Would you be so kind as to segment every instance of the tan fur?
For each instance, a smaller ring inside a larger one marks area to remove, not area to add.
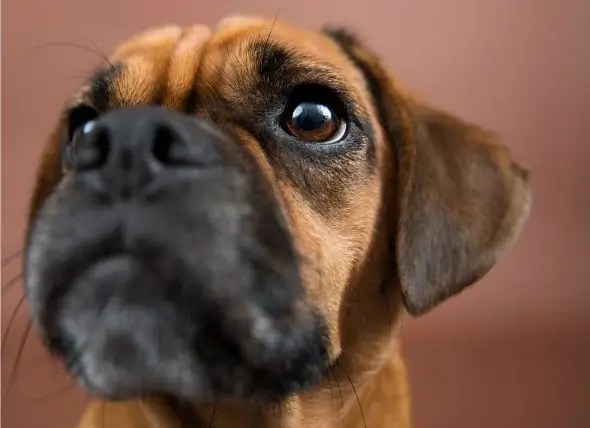
[[[301,53],[306,64],[332,71],[336,85],[343,86],[353,99],[357,108],[368,117],[376,131],[376,174],[365,180],[352,181],[341,193],[343,207],[336,209],[328,204],[323,212],[313,208],[296,187],[277,176],[262,153],[257,141],[239,129],[235,130],[278,196],[299,251],[314,263],[303,263],[301,272],[309,299],[320,309],[328,324],[331,340],[330,358],[341,357],[327,377],[311,390],[295,395],[274,407],[251,407],[234,404],[195,403],[204,422],[213,419],[213,427],[277,427],[292,428],[315,427],[391,427],[406,428],[410,426],[409,394],[399,338],[399,333],[404,305],[413,313],[423,313],[459,289],[449,288],[423,296],[409,285],[412,273],[401,266],[400,279],[391,273],[394,269],[388,257],[388,235],[397,234],[401,246],[419,231],[411,227],[398,230],[399,225],[411,221],[413,203],[427,203],[441,195],[429,188],[419,195],[411,193],[418,158],[431,155],[432,144],[417,124],[430,112],[424,104],[412,97],[387,73],[383,73],[374,57],[356,45],[350,47],[378,75],[380,83],[389,96],[391,115],[401,122],[404,156],[395,162],[392,146],[362,73],[331,39],[319,32],[303,30],[265,19],[236,17],[222,22],[213,33],[201,26],[182,28],[170,26],[134,37],[117,49],[111,61],[125,63],[124,71],[112,82],[116,107],[150,103],[157,88],[164,88],[160,103],[177,110],[193,84],[198,88],[200,103],[195,107],[197,116],[228,124],[229,118],[209,107],[222,97],[238,104],[248,96],[243,90],[253,72],[253,61],[242,47],[244,39],[268,36],[272,25],[272,38]],[[451,116],[443,116],[468,133],[461,138],[479,146],[484,156],[490,156],[504,175],[509,206],[496,226],[493,238],[497,241],[478,270],[478,276],[483,275],[507,245],[513,242],[528,207],[528,184],[521,182],[515,183],[510,174],[514,165],[504,150],[492,144],[490,136],[477,128],[457,123]],[[163,401],[140,399],[127,402],[108,403],[97,400],[87,408],[80,423],[79,428],[185,427]],[[59,178],[57,142],[55,137],[46,149],[31,210],[35,211]],[[475,229],[483,213],[468,211],[473,208],[452,197],[446,202],[457,207],[459,221],[468,221]],[[387,277],[385,296],[379,285]],[[471,151],[459,160],[470,162]],[[486,180],[485,176],[473,175],[474,180]],[[196,69],[199,77],[193,82]],[[479,242],[469,248],[479,248]]]

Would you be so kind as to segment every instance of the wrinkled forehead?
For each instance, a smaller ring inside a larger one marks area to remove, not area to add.
[[[119,46],[109,61],[109,65],[100,69],[93,75],[88,84],[74,99],[74,104],[84,100],[100,110],[111,108],[156,103],[175,109],[187,110],[194,101],[196,91],[203,97],[207,92],[219,95],[231,92],[229,99],[240,95],[236,92],[249,92],[259,81],[288,80],[291,86],[301,83],[326,84],[344,93],[358,105],[369,105],[361,74],[347,58],[335,42],[321,32],[293,27],[287,24],[264,19],[235,17],[224,20],[213,31],[199,25],[185,28],[174,26],[164,27],[135,36]]]

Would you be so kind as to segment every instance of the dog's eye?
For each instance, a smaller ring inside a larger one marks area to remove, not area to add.
[[[75,152],[77,144],[80,138],[89,133],[90,133],[98,116],[98,112],[91,107],[82,105],[73,109],[68,113],[67,122],[67,141],[64,148],[64,161],[66,165],[71,166],[75,159]]]
[[[300,139],[313,142],[326,142],[335,141],[341,138],[345,133],[346,125],[330,107],[321,103],[309,102],[302,102],[294,107],[287,115],[285,126],[287,131],[293,136]]]
[[[69,111],[67,119],[68,135],[68,140],[73,141],[79,136],[91,131],[93,121],[97,119],[98,113],[94,108],[84,105],[80,106],[76,107]]]
[[[344,124],[332,109],[326,105],[312,102],[303,102],[295,106],[290,113],[286,120],[286,127],[288,132],[292,135],[300,139],[315,142],[324,142],[339,139],[344,132]]]
[[[347,110],[338,93],[326,86],[315,84],[304,84],[293,89],[290,93],[286,108],[283,112],[281,126],[286,133],[301,141],[315,143],[332,143],[343,139],[347,130]]]

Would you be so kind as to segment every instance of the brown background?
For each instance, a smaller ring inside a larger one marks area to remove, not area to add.
[[[42,145],[63,101],[99,60],[94,54],[70,47],[41,47],[51,42],[73,42],[110,51],[115,43],[146,27],[170,22],[186,24],[197,21],[212,24],[227,14],[250,13],[274,16],[280,9],[281,17],[303,25],[318,26],[326,22],[347,24],[355,28],[409,87],[447,109],[496,129],[519,158],[532,167],[535,196],[533,215],[516,248],[477,286],[422,319],[408,321],[405,332],[406,350],[413,390],[416,427],[539,428],[590,428],[590,369],[590,191],[586,181],[590,175],[590,0],[382,0],[298,0],[249,0],[241,6],[239,1],[157,0],[3,0],[2,8],[2,258],[21,248],[28,199],[33,173]],[[7,428],[28,427],[60,428],[73,427],[85,398],[42,351],[34,333],[30,334],[8,393],[7,386],[26,327],[26,306],[14,322],[2,353],[2,421]],[[5,292],[4,285],[20,271],[19,258],[3,269],[2,334],[21,294],[19,283]]]

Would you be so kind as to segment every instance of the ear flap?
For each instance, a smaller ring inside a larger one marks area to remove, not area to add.
[[[398,278],[407,310],[413,315],[423,314],[475,282],[488,272],[517,238],[528,216],[531,200],[527,170],[513,161],[505,147],[497,144],[492,134],[449,114],[402,95],[395,82],[383,69],[375,56],[363,48],[354,37],[342,30],[326,30],[361,70],[371,91],[380,121],[391,143],[397,169],[396,220],[394,242]]]

